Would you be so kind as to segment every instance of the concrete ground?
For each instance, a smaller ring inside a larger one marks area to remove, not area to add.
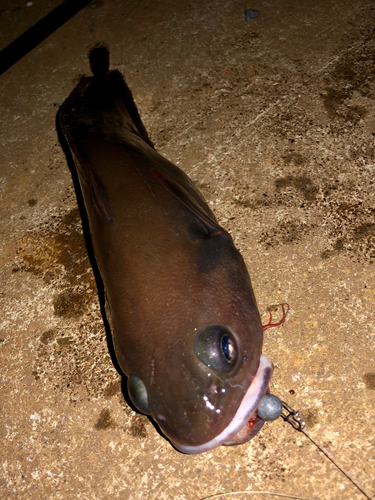
[[[322,500],[358,500],[375,497],[375,165],[375,73],[374,0],[223,0],[199,1],[95,0],[0,77],[1,184],[0,325],[1,400],[0,498],[29,499],[204,499],[216,494],[232,492],[235,500],[278,498],[265,492]],[[87,51],[99,41],[107,42],[111,52],[111,67],[123,71],[156,149],[185,170],[198,185],[223,226],[229,229],[249,268],[263,321],[268,322],[268,308],[286,300],[292,308],[283,327],[266,331],[264,352],[276,366],[270,390],[303,414],[311,440],[281,419],[266,425],[254,440],[239,447],[222,447],[198,456],[182,455],[158,434],[146,416],[134,413],[124,400],[118,375],[109,356],[94,279],[87,256],[72,179],[54,129],[57,106],[69,95],[81,74],[89,74]],[[60,3],[56,0],[35,0],[28,8],[25,0],[0,0],[0,43],[3,48]],[[260,11],[258,18],[245,21],[245,8]],[[233,494],[245,490],[264,494]]]

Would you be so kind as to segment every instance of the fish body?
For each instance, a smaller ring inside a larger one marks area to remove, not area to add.
[[[220,226],[202,195],[183,171],[156,152],[141,121],[129,89],[118,71],[109,71],[109,57],[106,47],[98,47],[89,54],[94,77],[83,77],[60,109],[58,121],[74,159],[87,212],[95,256],[104,285],[107,314],[111,329],[116,357],[123,372],[128,378],[129,395],[136,407],[153,418],[163,432],[178,449],[187,453],[199,453],[223,444],[237,444],[249,440],[264,423],[256,414],[256,408],[267,389],[273,366],[262,353],[263,331],[249,275],[244,262],[227,231]]]

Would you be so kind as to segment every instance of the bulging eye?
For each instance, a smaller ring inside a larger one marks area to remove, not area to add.
[[[228,363],[233,363],[236,359],[236,348],[235,344],[233,340],[229,335],[225,334],[221,337],[220,341],[220,345],[223,354]]]
[[[223,326],[217,325],[210,325],[202,330],[199,334],[195,342],[195,353],[198,359],[208,367],[217,372],[228,374],[233,372],[234,368],[238,366],[236,362],[239,358],[239,351],[235,337],[229,329]]]
[[[148,395],[146,387],[141,379],[133,375],[128,378],[128,384],[127,382],[129,396],[136,408],[143,413],[150,414],[150,411],[148,401]]]

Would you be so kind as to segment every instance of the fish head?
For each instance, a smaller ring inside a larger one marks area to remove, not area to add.
[[[168,296],[168,304],[164,304],[164,319],[160,321],[160,309],[157,323],[163,327],[154,335],[158,342],[149,353],[149,361],[141,366],[139,372],[130,375],[128,385],[130,397],[138,408],[151,416],[175,447],[186,453],[200,453],[220,445],[239,444],[247,441],[255,435],[264,423],[256,416],[256,408],[267,389],[273,366],[262,353],[263,330],[249,276],[244,262],[230,237],[223,233],[197,240],[186,256],[188,273],[184,273],[180,264],[175,274],[170,270],[166,279],[174,282],[173,291]],[[174,267],[172,261],[169,270]]]

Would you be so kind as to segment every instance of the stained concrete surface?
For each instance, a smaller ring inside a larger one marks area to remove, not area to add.
[[[202,499],[214,494],[247,490],[268,491],[321,500],[375,498],[375,301],[374,96],[375,46],[373,1],[221,0],[159,1],[95,0],[0,78],[1,185],[1,313],[0,358],[1,401],[0,498],[41,499]],[[156,148],[192,176],[222,224],[229,229],[249,268],[263,321],[268,322],[267,309],[286,300],[292,308],[283,327],[265,331],[264,353],[276,364],[271,390],[294,408],[300,408],[313,442],[281,420],[266,425],[252,442],[238,447],[221,447],[196,457],[179,454],[156,431],[147,418],[132,411],[122,396],[119,377],[109,356],[93,275],[86,251],[71,177],[55,131],[56,106],[68,96],[81,74],[89,74],[87,51],[100,40],[110,45],[112,67],[123,71]],[[0,40],[2,48],[59,3],[34,1],[31,8],[20,2],[0,0]],[[260,11],[260,17],[245,22],[244,13],[247,8]],[[236,495],[230,498],[276,498],[265,495]]]

